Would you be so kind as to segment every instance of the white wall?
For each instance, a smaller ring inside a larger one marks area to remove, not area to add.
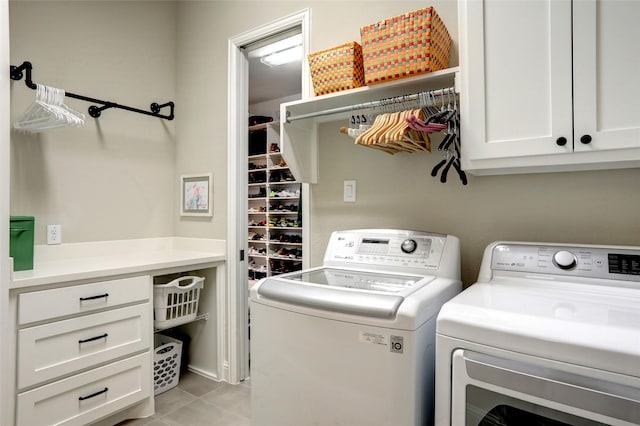
[[[174,122],[114,109],[104,111],[98,120],[86,114],[89,103],[67,98],[67,105],[87,115],[83,128],[65,128],[38,134],[11,133],[11,214],[36,216],[36,244],[45,242],[45,224],[61,224],[63,242],[123,239],[173,235],[174,217],[179,209],[172,195],[179,186],[174,174],[174,160],[176,145]],[[75,93],[147,110],[152,102],[162,103],[175,99],[176,6],[174,2],[156,1],[9,1],[11,62],[17,66],[27,59],[34,64],[33,80]],[[11,121],[17,120],[35,98],[35,91],[27,88],[22,81],[11,83]]]

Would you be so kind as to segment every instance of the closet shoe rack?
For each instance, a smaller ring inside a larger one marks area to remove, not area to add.
[[[173,121],[174,115],[174,103],[171,101],[163,104],[153,103],[150,106],[150,111],[143,110],[119,104],[112,102],[88,97],[68,92],[65,92],[65,96],[97,104],[101,104],[102,106],[91,105],[88,109],[89,115],[95,118],[100,117],[102,111],[111,108],[116,108]],[[35,90],[38,86],[32,80],[32,72],[33,66],[29,61],[25,61],[19,66],[10,66],[10,78],[13,80],[20,80],[24,77],[23,70],[26,74],[25,83],[27,87]],[[169,115],[163,115],[159,113],[164,107],[169,107],[170,111]]]

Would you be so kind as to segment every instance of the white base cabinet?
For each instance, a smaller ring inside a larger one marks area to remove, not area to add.
[[[27,426],[50,425],[87,425],[105,418],[119,411],[138,404],[142,415],[151,415],[153,411],[153,339],[152,280],[148,274],[126,278],[82,283],[59,283],[37,291],[21,290],[11,297],[15,314],[15,356],[16,374],[15,380],[16,398],[14,424]]]
[[[140,351],[148,350],[151,346],[149,335],[150,313],[149,303],[128,307],[22,329],[18,331],[18,346],[20,350],[18,361],[18,387],[23,388],[70,373]]]
[[[151,392],[151,362],[150,352],[132,357],[25,392],[18,394],[16,421],[17,426],[74,425],[86,425],[148,397]]]
[[[529,0],[514,2],[495,0],[459,0],[462,162],[464,169],[475,174],[488,174],[616,168],[640,166],[640,117],[636,103],[640,96],[640,56],[635,45],[640,36],[640,2],[621,0]]]

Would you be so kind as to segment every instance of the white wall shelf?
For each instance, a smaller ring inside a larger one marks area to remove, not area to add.
[[[456,86],[456,77],[459,72],[459,66],[435,72],[373,85],[281,104],[281,117],[289,118],[322,112],[392,97],[448,87]],[[281,121],[280,144],[282,155],[295,176],[304,183],[318,183],[318,152],[317,129],[318,123],[338,120],[349,116],[350,112],[344,112],[301,119],[289,122],[285,120]]]

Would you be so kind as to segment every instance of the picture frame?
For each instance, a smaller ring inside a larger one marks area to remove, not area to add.
[[[180,178],[181,193],[180,202],[180,216],[200,216],[209,217],[213,216],[213,178],[212,173],[204,173],[202,174],[196,174],[182,175]]]

